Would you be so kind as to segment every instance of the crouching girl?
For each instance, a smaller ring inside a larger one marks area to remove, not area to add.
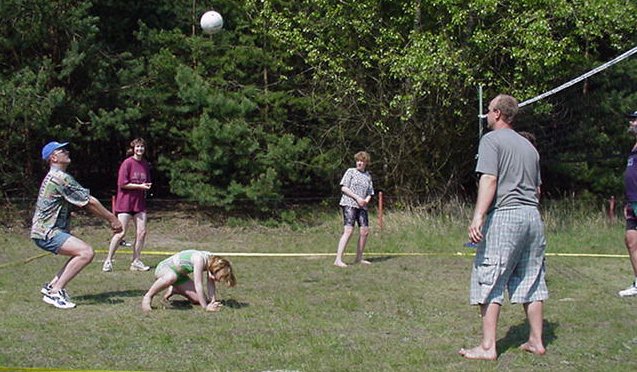
[[[206,251],[190,250],[184,250],[160,262],[155,271],[156,280],[144,296],[142,302],[142,310],[147,312],[152,310],[151,303],[154,296],[161,291],[167,288],[163,299],[167,300],[174,295],[181,295],[187,298],[192,304],[198,304],[207,311],[219,311],[222,305],[216,298],[216,282],[222,282],[231,288],[235,285],[236,281],[231,264],[228,260]],[[204,283],[208,290],[204,292]],[[193,274],[192,280],[188,274]]]

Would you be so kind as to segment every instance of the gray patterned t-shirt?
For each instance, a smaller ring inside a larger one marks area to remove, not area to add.
[[[362,198],[365,198],[370,195],[374,195],[373,185],[371,175],[367,172],[361,172],[354,168],[349,168],[345,173],[340,183],[341,186],[348,187],[353,193]],[[342,194],[339,205],[360,208],[356,200],[344,194]],[[363,208],[367,210],[367,207]]]

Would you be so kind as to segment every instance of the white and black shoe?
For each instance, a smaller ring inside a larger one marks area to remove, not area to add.
[[[43,301],[56,307],[60,309],[68,309],[75,308],[76,304],[70,301],[67,294],[64,290],[57,293],[53,293],[49,292],[43,296]]]
[[[49,293],[53,287],[50,283],[44,283],[40,291],[41,294],[45,295]],[[64,298],[68,300],[70,298],[66,290],[61,288],[60,293]]]
[[[53,286],[48,283],[44,283],[40,291],[41,293],[41,294],[45,295],[49,293],[49,291],[53,288],[51,287]]]

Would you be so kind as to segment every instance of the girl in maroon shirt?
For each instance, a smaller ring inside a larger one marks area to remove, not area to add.
[[[116,250],[126,233],[129,221],[133,220],[136,230],[136,235],[130,271],[146,271],[151,269],[140,260],[141,251],[145,243],[147,214],[146,209],[146,191],[151,188],[149,165],[143,158],[146,142],[141,138],[137,138],[130,142],[130,147],[127,153],[128,157],[121,163],[118,174],[117,194],[114,206],[114,212],[122,224],[123,230],[119,233],[114,234],[109,247],[109,252],[104,262],[102,270],[106,272],[112,271],[112,260]]]

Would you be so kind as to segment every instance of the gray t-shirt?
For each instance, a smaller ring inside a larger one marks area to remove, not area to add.
[[[476,172],[497,176],[497,193],[491,208],[513,207],[527,205],[534,206],[538,205],[537,189],[541,183],[539,160],[539,154],[531,143],[512,129],[500,129],[488,133],[482,137],[479,147]]]
[[[354,168],[349,168],[345,173],[339,185],[348,187],[354,194],[362,198],[365,198],[370,195],[374,195],[373,184],[371,176],[368,172],[361,172]],[[356,200],[344,194],[343,193],[338,205],[360,208]],[[366,207],[362,209],[368,209]]]

